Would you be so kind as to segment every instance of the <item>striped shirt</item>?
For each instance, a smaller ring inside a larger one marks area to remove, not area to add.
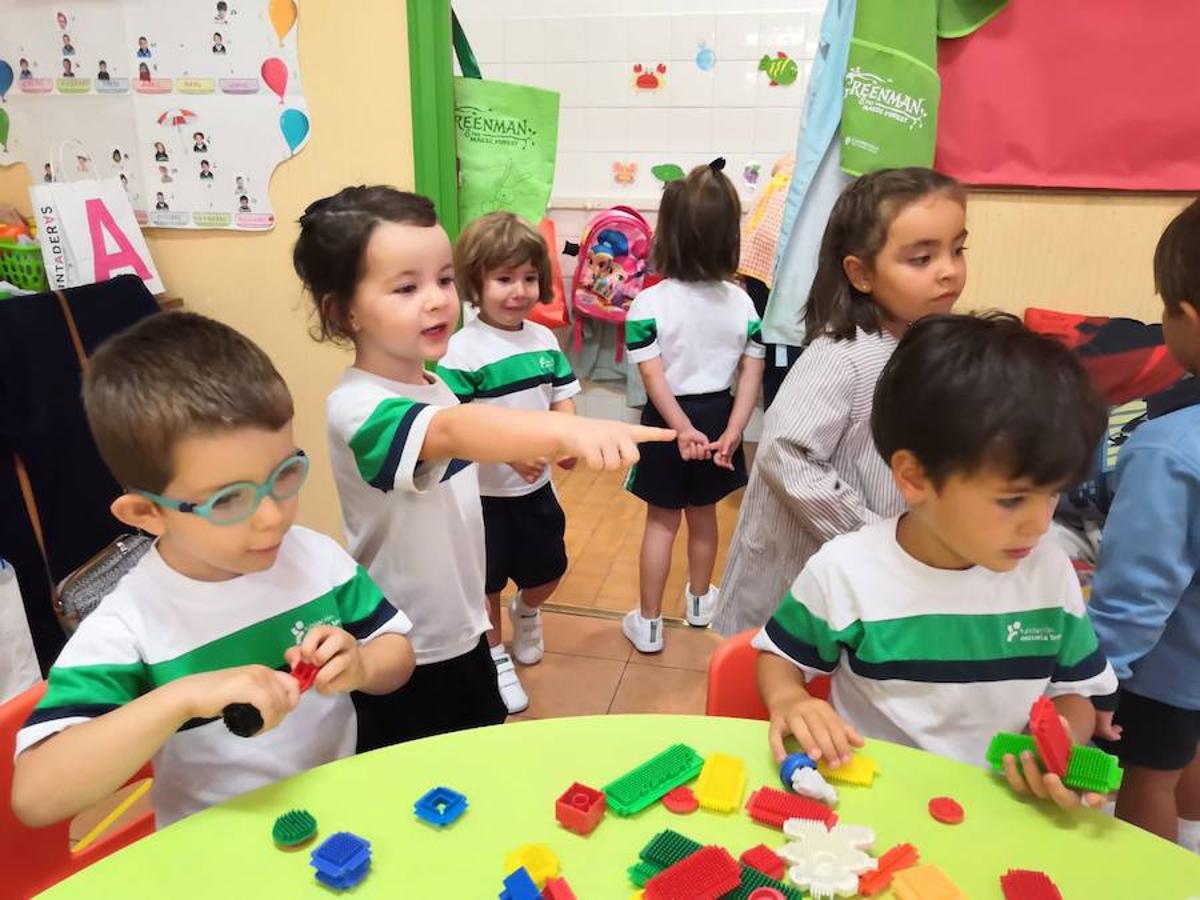
[[[490,625],[484,607],[484,536],[477,467],[462,460],[419,461],[430,423],[439,410],[459,403],[448,387],[437,377],[422,385],[397,382],[351,367],[327,400],[328,438],[349,550],[390,598],[414,622],[410,637],[418,666],[458,657],[470,652]]]
[[[364,570],[333,539],[297,526],[289,530],[270,569],[218,582],[195,581],[170,568],[154,547],[119,583],[73,635],[49,673],[47,692],[17,736],[17,753],[68,727],[96,718],[181,677],[252,664],[285,669],[284,652],[301,641],[308,629],[318,625],[337,625],[364,642],[386,632],[407,633],[411,623],[386,600]],[[151,801],[160,827],[220,801],[354,753],[356,740],[355,710],[348,694],[324,695],[310,690],[275,729],[249,739],[233,736],[219,719],[190,721],[166,741],[153,758],[154,774]]]
[[[438,366],[438,373],[462,403],[475,401],[509,408],[542,411],[549,410],[553,404],[569,399],[580,391],[580,386],[552,331],[537,323],[527,321],[516,331],[499,329],[478,318],[461,328],[450,340],[448,350]],[[527,495],[540,489],[552,479],[549,467],[538,481],[529,484],[506,463],[479,466],[479,482],[482,495],[489,497],[513,497]]]
[[[903,505],[889,469],[874,447],[870,426],[874,390],[880,374],[898,341],[886,331],[871,336],[860,330],[854,340],[835,340],[824,335],[813,340],[791,369],[764,420],[763,432],[730,547],[713,628],[727,635],[763,625],[811,555],[831,538],[902,511]]]
[[[830,541],[810,559],[773,617],[754,639],[754,646],[790,660],[809,676],[834,674],[831,701],[838,713],[865,736],[896,742],[982,766],[990,739],[997,731],[1022,732],[1032,704],[1039,696],[1104,695],[1116,690],[1116,680],[1087,617],[1078,580],[1064,551],[1052,540],[1042,541],[1013,571],[998,573],[977,566],[966,570],[933,569],[910,556],[896,541],[897,518],[891,518]]]

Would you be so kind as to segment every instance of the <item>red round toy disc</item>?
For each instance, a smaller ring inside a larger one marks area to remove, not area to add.
[[[662,802],[670,811],[679,814],[687,814],[696,811],[699,805],[698,801],[690,788],[681,786],[670,791],[663,797]]]
[[[928,806],[929,813],[935,820],[947,824],[958,824],[962,822],[965,816],[963,808],[958,802],[949,797],[937,797],[930,800]]]

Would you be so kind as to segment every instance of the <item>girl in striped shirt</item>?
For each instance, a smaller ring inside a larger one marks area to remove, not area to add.
[[[725,635],[764,625],[809,557],[829,539],[902,511],[903,504],[889,470],[871,440],[870,419],[876,382],[907,326],[918,318],[951,310],[965,284],[965,193],[956,180],[928,168],[884,169],[858,178],[843,191],[830,214],[805,314],[806,346],[765,417],[763,434],[732,541],[713,625]]]

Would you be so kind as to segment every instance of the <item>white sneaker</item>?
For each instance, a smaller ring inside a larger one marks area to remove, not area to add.
[[[496,666],[498,685],[501,696],[510,715],[524,711],[529,705],[528,697],[519,680],[512,661],[501,644],[491,648],[491,655]]]
[[[705,595],[697,596],[692,593],[688,584],[685,588],[685,597],[686,619],[689,625],[696,627],[708,627],[712,620],[719,592],[717,587],[710,585]]]
[[[544,642],[541,609],[528,607],[523,602],[519,591],[509,605],[510,620],[512,627],[512,655],[518,663],[528,666],[537,664],[544,657]]]
[[[639,652],[648,654],[660,652],[663,648],[663,621],[661,616],[653,619],[647,619],[642,616],[639,609],[633,609],[623,617],[622,627],[623,633]]]

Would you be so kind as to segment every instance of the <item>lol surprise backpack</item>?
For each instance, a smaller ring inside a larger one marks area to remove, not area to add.
[[[573,340],[575,352],[582,350],[582,317],[588,317],[618,325],[617,359],[621,359],[624,344],[623,329],[629,307],[644,285],[651,243],[652,232],[645,218],[634,209],[624,206],[615,206],[595,216],[584,232],[572,281],[572,303],[574,310]]]

